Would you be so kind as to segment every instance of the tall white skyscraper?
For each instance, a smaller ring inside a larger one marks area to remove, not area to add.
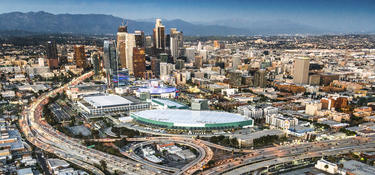
[[[135,36],[134,34],[128,33],[127,32],[126,39],[126,68],[128,69],[129,73],[130,74],[134,74],[133,65],[133,48],[136,47]]]
[[[181,56],[182,56],[184,47],[183,44],[183,33],[179,31],[178,32],[176,28],[171,28],[170,31],[170,46],[171,54],[175,59]]]
[[[309,71],[310,59],[307,57],[300,57],[295,59],[294,68],[293,82],[297,84],[308,84],[308,75]]]
[[[161,19],[156,19],[155,27],[153,33],[154,31],[154,44],[155,48],[160,49],[165,49],[165,43],[166,45],[165,38],[165,28],[161,21]]]

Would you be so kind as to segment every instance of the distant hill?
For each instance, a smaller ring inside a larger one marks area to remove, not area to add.
[[[95,14],[53,14],[41,11],[39,12],[30,12],[26,13],[16,12],[6,13],[0,14],[0,31],[20,31],[36,33],[57,33],[80,34],[115,34],[119,25],[120,25],[123,19],[111,15]],[[174,20],[163,20],[163,24],[165,25],[167,30],[174,27],[184,32],[184,35],[195,36],[216,36],[239,35],[266,35],[289,34],[323,34],[325,31],[313,27],[295,23],[288,21],[261,21],[249,24],[248,25],[245,21],[243,25],[234,25],[235,21],[218,21],[217,23],[205,24],[194,24],[178,19]],[[138,21],[134,20],[126,19],[130,33],[136,30],[142,30],[147,34],[151,34],[154,22],[143,20]]]
[[[121,18],[110,15],[96,14],[59,14],[55,15],[41,11],[42,12],[29,12],[27,13],[15,12],[0,14],[0,31],[10,31],[15,30],[31,32],[67,33],[78,34],[113,34],[117,32],[117,28],[121,24],[122,20]],[[168,21],[163,21],[163,22],[167,29],[175,27],[183,31],[185,35],[250,35],[249,31],[245,29],[232,28],[228,27],[211,25],[198,25],[186,22],[182,20],[172,20]],[[151,34],[154,23],[152,22],[139,22],[134,20],[126,19],[128,23],[129,29],[131,32],[135,30],[143,30],[146,34]]]

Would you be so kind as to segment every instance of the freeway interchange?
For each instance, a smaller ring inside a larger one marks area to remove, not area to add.
[[[302,159],[332,155],[345,154],[351,151],[359,151],[357,150],[366,151],[375,151],[375,138],[354,137],[349,139],[335,140],[308,143],[304,144],[296,145],[280,146],[262,149],[253,150],[254,152],[241,157],[237,158],[232,161],[226,163],[212,168],[202,172],[200,174],[206,175],[227,174],[225,175],[236,174],[244,174],[250,172],[255,171],[261,168],[268,167],[274,165],[292,161]]]
[[[92,76],[93,72],[89,72],[73,80],[69,83],[46,94],[41,96],[26,109],[22,118],[19,122],[23,132],[25,135],[27,140],[34,145],[39,148],[56,155],[61,158],[69,161],[90,171],[95,174],[101,175],[105,174],[103,172],[94,166],[94,164],[100,164],[101,159],[102,160],[106,161],[108,169],[113,172],[117,171],[129,174],[167,174],[166,172],[142,165],[134,161],[122,158],[98,151],[94,149],[90,149],[80,144],[79,140],[71,138],[57,131],[42,119],[42,113],[43,105],[48,104],[48,98],[64,91],[68,86],[77,84],[89,77]]]
[[[42,114],[43,105],[47,105],[49,97],[50,97],[62,92],[70,86],[75,85],[92,76],[93,72],[91,71],[73,80],[69,83],[48,93],[41,96],[37,99],[27,108],[23,112],[22,118],[19,121],[21,129],[28,141],[37,147],[43,150],[54,154],[60,158],[67,160],[90,171],[95,174],[101,175],[105,175],[100,169],[94,166],[96,164],[100,164],[101,159],[105,161],[109,170],[112,172],[120,172],[128,174],[192,174],[198,170],[212,158],[213,154],[210,148],[199,142],[189,142],[192,140],[184,140],[184,138],[169,138],[167,140],[179,142],[192,146],[199,151],[200,155],[198,159],[188,164],[181,170],[176,170],[175,168],[155,166],[143,160],[135,159],[127,159],[101,152],[94,149],[88,148],[80,144],[80,140],[68,137],[56,130],[45,121],[44,120]]]
[[[213,153],[210,147],[229,151],[246,153],[246,155],[237,158],[201,172],[198,174],[241,174],[256,170],[262,167],[267,167],[272,165],[304,158],[319,157],[326,155],[333,155],[342,154],[356,150],[373,150],[375,147],[375,139],[371,137],[356,137],[348,139],[324,141],[297,145],[280,146],[262,149],[252,150],[246,150],[230,148],[218,145],[202,140],[176,136],[172,137],[157,137],[137,138],[129,139],[129,141],[138,141],[153,142],[166,140],[184,144],[191,146],[199,152],[198,158],[188,164],[181,169],[172,168],[153,164],[133,154],[128,154],[128,159],[112,155],[89,148],[82,145],[80,140],[68,137],[56,130],[43,119],[42,112],[43,106],[47,104],[50,97],[62,92],[71,85],[75,85],[92,76],[94,72],[89,72],[75,79],[61,87],[42,95],[27,107],[23,112],[22,118],[19,121],[21,129],[27,140],[35,146],[43,150],[54,154],[59,157],[79,166],[97,175],[105,175],[96,165],[103,159],[107,164],[108,170],[112,172],[121,172],[127,174],[194,174],[212,159]]]

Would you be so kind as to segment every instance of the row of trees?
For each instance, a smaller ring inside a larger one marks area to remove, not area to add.
[[[141,135],[139,131],[133,130],[123,127],[113,127],[112,130],[112,132],[116,134],[119,138],[122,135],[129,137],[141,136],[139,135]]]
[[[253,140],[253,143],[254,147],[261,147],[273,144],[273,143],[285,141],[286,140],[286,136],[280,137],[276,135],[266,135],[268,136],[264,136]]]
[[[227,136],[219,135],[221,136],[214,136],[210,137],[209,141],[213,143],[225,146],[234,147],[239,147],[239,142],[238,144],[237,138],[231,138]]]

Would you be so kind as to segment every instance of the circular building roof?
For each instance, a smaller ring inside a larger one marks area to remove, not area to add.
[[[225,112],[211,111],[202,111],[184,110],[180,110],[169,109],[165,110],[148,110],[135,112],[130,115],[137,120],[152,124],[161,125],[166,125],[169,127],[204,127],[225,126],[226,124],[233,125],[249,125],[248,121],[253,121],[250,119],[248,119],[241,115],[232,113]]]

